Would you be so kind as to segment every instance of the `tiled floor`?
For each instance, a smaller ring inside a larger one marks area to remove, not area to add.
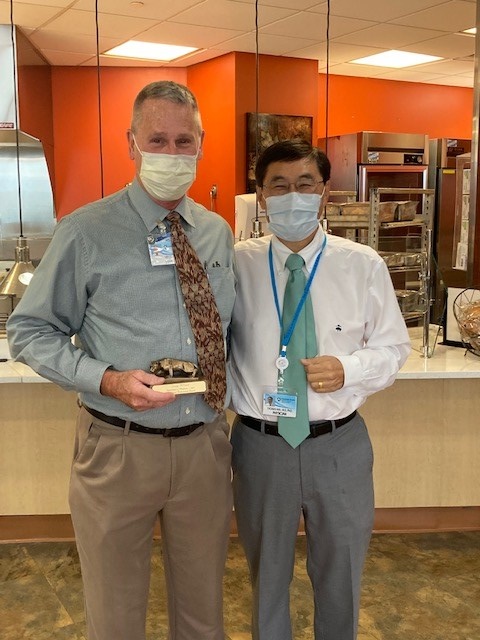
[[[373,536],[364,576],[359,635],[358,640],[480,640],[480,532],[465,533],[380,535]],[[84,640],[85,636],[81,582],[77,555],[73,543],[0,544],[0,640]],[[238,541],[233,537],[230,547],[225,579],[225,625],[229,640],[249,640],[250,590],[245,562]],[[297,544],[297,562],[291,591],[294,634],[296,640],[313,640],[311,591],[305,568],[305,538],[299,537]],[[148,623],[148,640],[164,640],[166,636],[166,619],[160,543],[155,543]]]

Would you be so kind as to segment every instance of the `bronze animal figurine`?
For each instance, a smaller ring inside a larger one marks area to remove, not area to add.
[[[194,363],[186,361],[169,358],[165,358],[152,361],[150,367],[150,371],[159,377],[172,378],[179,379],[177,378],[196,379],[199,375],[199,369]]]

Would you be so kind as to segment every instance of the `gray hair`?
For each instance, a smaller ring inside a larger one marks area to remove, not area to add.
[[[192,110],[199,129],[200,134],[202,130],[202,124],[197,101],[193,93],[185,86],[172,81],[165,80],[153,82],[145,86],[138,94],[133,105],[131,128],[134,133],[141,116],[141,108],[144,102],[148,99],[160,99],[167,100],[176,104],[189,106]]]

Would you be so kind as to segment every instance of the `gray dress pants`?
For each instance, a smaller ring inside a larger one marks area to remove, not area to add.
[[[253,590],[252,640],[292,640],[292,632],[289,605],[289,587],[293,576],[295,545],[301,512],[304,516],[307,541],[307,570],[314,590],[314,631],[316,640],[355,640],[357,632],[361,576],[373,525],[374,506],[372,473],[373,457],[371,443],[363,420],[358,414],[353,420],[329,434],[307,439],[297,449],[292,449],[281,437],[260,433],[242,424],[237,417],[232,433],[235,510],[240,540],[244,548],[249,566]]]
[[[88,635],[88,640],[145,640],[145,627],[150,575],[152,538],[156,519],[161,518],[162,547],[168,598],[169,640],[224,640],[222,601],[222,583],[231,523],[232,505],[229,428],[224,415],[186,436],[174,438],[133,432],[103,423],[80,409],[70,489],[70,503],[83,579]]]

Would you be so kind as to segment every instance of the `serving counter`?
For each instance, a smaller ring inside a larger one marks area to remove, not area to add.
[[[413,352],[391,387],[370,397],[360,410],[367,422],[375,454],[374,472],[376,492],[377,530],[390,529],[480,528],[480,358],[462,349],[437,344],[432,358],[421,357],[420,337],[414,331],[412,336]],[[64,391],[40,377],[27,366],[9,360],[0,364],[0,516],[14,516],[68,514],[68,486],[77,408],[76,393]]]
[[[0,494],[0,515],[63,514],[68,513],[67,493],[77,409],[75,392],[66,392],[39,376],[24,364],[9,361],[0,363],[0,467],[1,471]]]
[[[480,358],[464,349],[437,344],[431,359],[420,356],[420,338],[412,337],[413,351],[392,386],[370,397],[360,410],[367,423],[375,454],[374,470],[377,507],[385,509],[400,508],[459,508],[476,507],[476,511],[463,514],[471,526],[480,527]],[[441,512],[437,511],[433,518],[440,518]],[[426,528],[435,528],[435,522]]]

